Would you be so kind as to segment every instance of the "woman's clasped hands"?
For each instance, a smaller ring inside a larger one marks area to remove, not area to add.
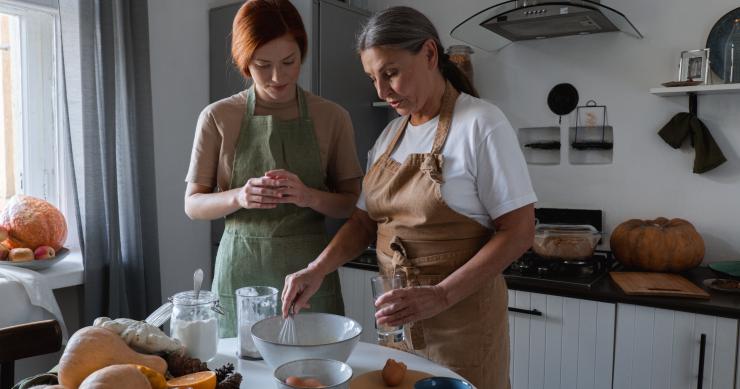
[[[289,203],[301,207],[310,207],[314,198],[313,194],[315,189],[306,186],[297,175],[289,171],[281,169],[267,171],[262,177],[250,178],[242,188],[237,195],[237,202],[242,208],[251,209],[271,209],[276,208],[278,204]]]

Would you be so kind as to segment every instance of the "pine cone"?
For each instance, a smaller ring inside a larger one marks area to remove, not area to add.
[[[235,374],[230,375],[217,385],[216,389],[239,389],[242,378],[241,374],[237,373],[233,373]]]
[[[186,356],[183,351],[176,351],[165,355],[165,359],[167,363],[169,373],[174,377],[178,377],[196,372],[209,370],[206,363],[200,361],[199,359]]]
[[[215,369],[215,373],[217,378],[217,382],[219,382],[219,383],[223,381],[230,375],[234,372],[234,366],[232,363],[228,363],[219,368]]]

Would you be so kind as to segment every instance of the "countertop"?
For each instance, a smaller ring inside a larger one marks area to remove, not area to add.
[[[356,377],[367,372],[382,369],[387,359],[391,358],[405,363],[409,369],[425,372],[435,376],[461,377],[452,371],[442,366],[420,357],[409,353],[371,343],[359,342],[347,362],[353,370],[353,376]],[[237,343],[237,338],[219,339],[217,356],[213,360],[208,362],[209,366],[219,367],[226,363],[233,363],[237,370],[243,377],[241,388],[276,388],[272,370],[264,361],[244,360],[236,357]]]
[[[707,300],[688,298],[658,297],[627,295],[613,282],[609,276],[604,277],[589,289],[569,286],[554,286],[541,283],[536,279],[523,280],[519,279],[507,279],[508,289],[605,302],[632,304],[709,315],[731,318],[740,318],[740,293],[736,294],[713,291],[704,287],[703,280],[711,278],[721,278],[723,277],[707,267],[699,267],[680,274],[708,292],[712,298]],[[364,254],[357,260],[347,263],[345,267],[375,271],[379,270],[376,264]]]

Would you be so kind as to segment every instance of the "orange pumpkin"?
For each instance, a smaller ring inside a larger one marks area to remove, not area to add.
[[[67,236],[67,225],[63,214],[55,207],[47,201],[26,195],[15,195],[8,202],[0,214],[0,225],[8,231],[8,237],[3,243],[9,248],[29,248],[33,250],[40,246],[51,246],[56,251],[62,248]]]
[[[681,272],[697,266],[702,262],[705,252],[705,247],[703,239],[690,222],[682,219],[670,219],[660,217],[654,220],[645,220],[633,219],[620,224],[612,233],[610,241],[611,249],[616,259],[629,268],[634,268],[649,271]]]

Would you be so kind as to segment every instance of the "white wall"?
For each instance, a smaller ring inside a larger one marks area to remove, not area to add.
[[[703,48],[712,25],[723,15],[740,5],[736,0],[695,1],[691,0],[603,0],[604,4],[611,6],[624,13],[646,38],[639,41],[622,33],[614,33],[560,38],[512,44],[495,55],[478,50],[473,56],[476,86],[483,97],[502,108],[515,128],[557,125],[557,117],[549,111],[546,102],[547,93],[556,84],[570,81],[579,91],[581,105],[591,98],[607,106],[609,122],[614,128],[615,145],[612,165],[569,165],[566,152],[562,151],[561,164],[554,166],[530,165],[530,172],[541,206],[595,208],[604,210],[606,230],[610,231],[619,223],[629,218],[680,217],[693,222],[708,244],[705,262],[740,259],[740,94],[699,96],[699,116],[709,129],[729,161],[706,174],[692,174],[693,150],[687,146],[673,151],[656,133],[675,113],[687,110],[688,97],[659,97],[649,94],[648,90],[674,78],[678,55],[682,50]],[[451,2],[444,0],[370,0],[368,6],[373,11],[393,5],[408,5],[423,11],[438,28],[444,45],[460,44],[448,34],[460,21],[499,1],[472,0]],[[563,127],[575,117],[563,118]]]

